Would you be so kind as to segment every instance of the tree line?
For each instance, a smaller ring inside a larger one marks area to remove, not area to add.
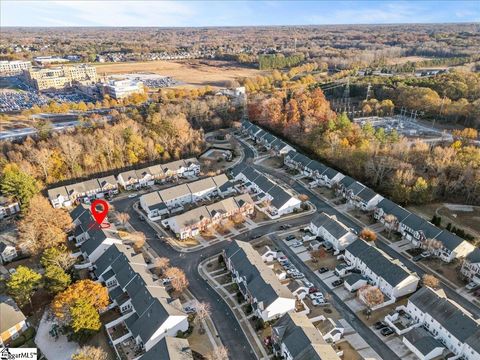
[[[294,54],[285,56],[284,54],[262,54],[258,55],[258,62],[260,70],[267,70],[276,69],[289,68],[294,66],[304,61],[305,57],[303,53]]]
[[[248,106],[248,112],[250,119],[280,135],[297,145],[310,155],[372,187],[378,192],[401,204],[427,203],[433,200],[459,201],[472,204],[480,202],[480,149],[469,142],[478,135],[475,129],[467,129],[464,136],[458,136],[453,144],[431,146],[420,140],[416,140],[413,144],[401,136],[394,130],[388,133],[383,128],[375,129],[368,123],[362,126],[351,122],[345,114],[335,114],[319,88],[312,90],[300,90],[289,93],[277,92],[272,95],[259,94],[251,97]]]

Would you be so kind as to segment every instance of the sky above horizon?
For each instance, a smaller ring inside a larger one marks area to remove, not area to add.
[[[0,0],[0,26],[140,26],[177,27],[222,26],[291,25],[361,24],[413,23],[480,22],[480,7],[478,1],[322,1],[315,2],[311,1],[75,1],[54,1],[50,0],[34,1]]]

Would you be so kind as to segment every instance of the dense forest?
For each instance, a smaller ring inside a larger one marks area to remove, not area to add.
[[[352,93],[356,95],[365,94],[367,85],[372,83],[374,96],[378,100],[391,99],[396,106],[420,111],[422,118],[442,120],[480,128],[480,73],[456,71],[430,77],[376,77],[358,78],[352,87]]]
[[[51,132],[40,138],[35,139],[27,138],[23,143],[2,142],[0,157],[0,189],[2,193],[18,198],[24,205],[37,190],[47,185],[64,180],[81,178],[146,162],[165,162],[190,156],[196,156],[204,150],[204,129],[214,129],[228,126],[240,117],[241,109],[234,107],[227,98],[222,96],[208,96],[197,99],[180,98],[166,102],[152,102],[129,108],[123,113],[112,110],[113,122],[81,128],[61,133]]]
[[[312,90],[299,90],[291,93],[277,92],[271,95],[258,94],[250,98],[248,112],[250,119],[291,141],[309,154],[347,174],[371,186],[379,192],[402,204],[425,203],[435,200],[461,201],[472,204],[480,202],[480,148],[470,144],[470,140],[478,136],[477,131],[472,129],[456,132],[456,141],[450,145],[431,146],[419,140],[412,143],[395,132],[386,133],[382,128],[375,130],[369,123],[362,127],[353,123],[343,114],[335,114],[319,88]],[[388,109],[389,104],[384,104]]]

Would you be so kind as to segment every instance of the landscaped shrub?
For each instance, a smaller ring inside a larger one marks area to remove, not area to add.
[[[251,313],[253,309],[252,310],[252,305],[250,304],[248,304],[243,307],[244,311],[247,315],[251,314]]]

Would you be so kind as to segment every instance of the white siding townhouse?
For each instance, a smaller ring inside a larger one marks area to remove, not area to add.
[[[4,264],[11,261],[17,257],[17,252],[15,247],[9,244],[8,244],[3,240],[1,241],[0,242],[0,264]]]
[[[447,298],[443,290],[434,290],[428,287],[424,287],[410,297],[407,304],[406,309],[414,321],[427,330],[431,336],[442,344],[457,356],[467,360],[476,360],[480,359],[480,325],[479,321],[474,319],[471,314],[455,302]],[[407,337],[407,345],[413,345]],[[423,353],[421,347],[418,352]]]
[[[163,190],[145,194],[140,197],[140,205],[150,219],[169,213],[173,209],[177,208],[181,210],[185,204],[199,201],[214,196],[227,196],[235,191],[233,185],[224,174],[202,179],[192,182],[171,187]]]
[[[138,360],[194,360],[191,348],[187,339],[183,339],[170,336],[166,336],[158,342],[147,352]]]
[[[398,259],[393,259],[379,249],[361,239],[358,239],[346,248],[344,256],[345,260],[349,266],[360,270],[363,277],[372,284],[379,288],[388,298],[395,299],[412,293],[416,291],[419,280],[420,280],[417,274],[408,270]],[[345,284],[349,291],[348,286],[349,285]]]
[[[281,284],[273,270],[264,263],[259,253],[248,243],[238,241],[234,241],[224,249],[224,257],[227,268],[231,271],[233,279],[238,285],[240,290],[244,296],[251,305],[255,314],[264,321],[268,321],[279,318],[286,313],[295,311],[295,297],[286,286]]]
[[[158,217],[169,213],[168,207],[163,201],[158,192],[159,191],[153,191],[155,192],[148,193],[140,196],[140,205],[150,219],[154,219]]]
[[[195,158],[184,159],[185,165],[184,171],[182,175],[183,176],[190,177],[199,175],[201,169],[199,161]]]
[[[80,252],[86,263],[94,263],[112,244],[121,244],[122,241],[114,227],[101,229],[97,225],[89,209],[81,204],[76,207],[71,213],[72,220],[76,226],[72,240],[74,240],[76,245],[80,247]]]
[[[134,342],[135,347],[129,349],[135,352],[147,352],[154,350],[155,345],[167,336],[176,336],[178,331],[185,332],[188,328],[188,322],[187,315],[178,309],[181,305],[178,300],[172,301],[164,287],[154,280],[145,263],[142,256],[131,255],[131,249],[122,246],[114,245],[107,250],[94,264],[94,273],[100,282],[104,282],[108,286],[109,296],[112,302],[109,308],[118,308],[119,312],[118,317],[104,325],[118,356],[118,347],[122,347],[126,343]],[[117,336],[117,328],[124,328],[121,334]]]
[[[312,161],[308,157],[302,154],[295,151],[290,151],[284,159],[284,163],[288,166],[297,170],[306,175],[309,175],[309,170],[308,172],[307,165]]]
[[[272,327],[272,334],[273,348],[275,355],[287,360],[340,360],[340,358],[333,349],[324,339],[322,335],[319,331],[305,315],[296,313],[287,313],[280,318]]]
[[[3,349],[5,345],[7,345],[13,340],[17,338],[28,328],[28,324],[25,316],[16,303],[11,297],[2,294],[0,297],[0,345]],[[1,356],[4,354],[0,352]],[[8,355],[6,358],[9,359]]]
[[[256,196],[258,200],[256,202],[257,204],[262,203],[262,207],[258,208],[271,218],[277,218],[283,215],[288,214],[293,212],[301,206],[301,201],[271,180],[252,168],[241,164],[230,171],[235,180],[242,180],[244,188]]]
[[[58,187],[47,191],[49,200],[54,208],[68,207],[72,206],[75,202],[83,202],[88,203],[94,199],[112,196],[118,193],[118,186],[114,176],[107,176],[105,177],[97,178],[69,185]]]
[[[320,181],[321,183],[329,188],[331,188],[339,182],[345,177],[343,174],[332,168],[328,167],[320,176]]]
[[[323,212],[321,213],[317,213],[311,221],[309,227],[311,232],[317,236],[321,237],[322,239],[331,244],[336,251],[341,251],[356,240],[357,240],[357,236],[344,224],[337,220],[336,216],[332,215],[332,216]]]
[[[358,208],[365,211],[369,211],[374,210],[376,206],[383,198],[382,196],[376,193],[371,189],[366,187],[352,198],[352,203]]]
[[[179,185],[164,189],[158,192],[161,198],[165,204],[169,209],[179,208],[183,208],[183,205],[188,204],[192,202],[192,195],[190,190],[186,183]]]
[[[461,272],[467,279],[471,280],[474,278],[478,278],[480,281],[480,249],[476,247],[476,249],[468,254],[465,258],[462,265]]]
[[[446,230],[442,230],[415,214],[410,212],[402,207],[387,199],[383,199],[375,206],[374,217],[375,219],[393,230],[397,231],[401,234],[403,238],[409,240],[414,246],[423,247],[426,239],[434,239],[440,241],[442,245],[441,249],[427,249],[445,262],[450,262],[454,259],[460,258],[465,258],[476,249],[475,247],[469,242]],[[393,223],[388,223],[386,220],[390,214],[393,218]]]
[[[14,215],[20,212],[20,207],[18,201],[15,201],[2,196],[0,196],[0,220],[7,217]]]
[[[162,225],[169,228],[180,239],[184,239],[199,235],[199,233],[209,227],[219,224],[224,220],[231,218],[235,214],[249,215],[253,212],[254,206],[253,201],[247,193],[241,195],[224,199],[216,203],[206,206],[202,206],[191,210],[179,215],[171,217],[162,221]]]

